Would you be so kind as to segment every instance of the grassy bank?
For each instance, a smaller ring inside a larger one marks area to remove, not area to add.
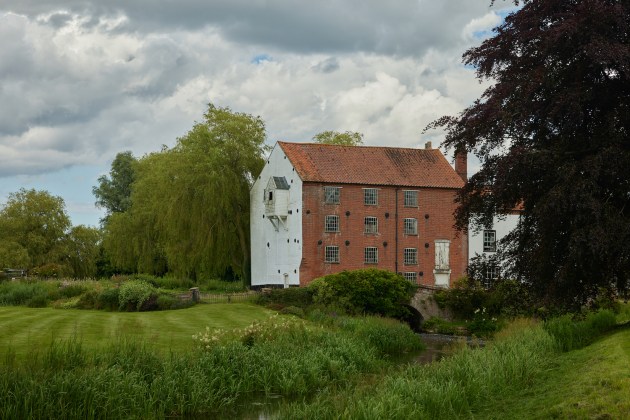
[[[575,348],[576,343],[588,344],[604,331],[613,327],[616,321],[614,315],[607,310],[578,323],[565,318],[544,326],[525,321],[514,323],[504,331],[500,332],[494,342],[481,349],[462,348],[451,357],[428,366],[414,366],[381,378],[376,386],[370,383],[339,393],[322,393],[311,401],[293,403],[282,408],[278,414],[280,418],[356,419],[463,418],[480,418],[493,417],[500,412],[495,418],[515,418],[509,409],[499,410],[502,401],[525,404],[520,408],[524,418],[531,418],[533,407],[519,401],[524,392],[534,396],[542,387],[554,385],[562,373],[555,379],[548,374],[561,363],[569,370],[571,361],[559,362],[573,353],[561,353],[561,348]],[[625,391],[625,385],[616,383],[619,389]],[[591,352],[589,357],[596,359],[600,356]],[[561,399],[564,389],[555,394]],[[627,335],[620,335],[620,341],[627,339]],[[584,357],[589,354],[584,348]],[[608,384],[610,379],[602,379]],[[582,361],[588,363],[588,358]]]
[[[559,355],[546,364],[547,369],[540,372],[532,386],[523,389],[518,393],[499,394],[477,413],[477,418],[506,419],[547,419],[551,418],[572,419],[576,418],[607,419],[630,419],[630,348],[630,328],[625,328],[607,335],[590,346]]]
[[[0,307],[0,355],[11,349],[20,357],[38,349],[46,348],[53,340],[63,340],[76,336],[85,348],[94,348],[103,347],[114,341],[124,338],[129,338],[149,341],[154,349],[163,352],[188,350],[192,348],[191,336],[206,327],[231,329],[244,327],[257,320],[265,319],[273,312],[256,305],[234,303],[230,304],[197,305],[190,308],[174,311],[142,312],[110,312],[91,310],[84,310],[16,307],[12,306]]]

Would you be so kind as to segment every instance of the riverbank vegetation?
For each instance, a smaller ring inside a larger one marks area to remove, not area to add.
[[[534,408],[569,417],[571,413],[583,414],[579,404],[562,408],[546,406],[538,407],[522,400],[523,393],[534,395],[539,393],[539,387],[550,387],[554,383],[569,383],[566,377],[571,360],[597,360],[601,356],[584,350],[574,355],[560,351],[593,342],[599,335],[613,328],[617,322],[612,311],[603,310],[580,321],[564,318],[546,323],[538,323],[523,319],[512,323],[509,327],[497,334],[496,340],[482,349],[462,348],[451,357],[427,366],[414,365],[381,378],[376,384],[372,382],[339,391],[319,393],[313,400],[293,403],[280,408],[278,418],[315,418],[322,419],[345,418],[382,418],[397,419],[420,418],[515,418],[509,410],[499,409],[500,402],[507,401],[520,407],[522,418],[531,418],[539,416]],[[600,364],[593,379],[582,379],[582,384],[600,383],[601,388],[612,388],[613,395],[607,399],[608,403],[588,412],[605,415],[619,413],[619,409],[613,402],[626,397],[624,393],[630,386],[627,379],[614,371],[616,362],[606,368]],[[603,358],[622,353],[622,363],[627,363],[630,353],[617,350],[614,343],[620,343],[627,351],[630,331],[626,328],[617,333],[611,344],[602,344],[598,349],[612,349]],[[595,395],[596,391],[585,388],[575,395]],[[561,402],[562,389],[553,393],[556,403]]]
[[[521,319],[511,323],[482,349],[460,348],[451,357],[427,366],[407,365],[400,356],[412,354],[423,348],[418,336],[398,321],[377,317],[350,317],[329,309],[312,308],[298,315],[277,315],[259,305],[244,304],[200,305],[180,311],[144,312],[117,312],[40,309],[20,307],[0,307],[0,343],[7,343],[0,351],[0,418],[63,417],[114,418],[163,418],[171,416],[238,416],[240,403],[264,395],[281,395],[285,402],[274,414],[282,418],[439,418],[492,416],[494,400],[521,405],[515,409],[525,412],[529,404],[516,398],[524,392],[533,395],[539,386],[566,382],[570,360],[588,360],[588,352],[573,357],[571,351],[582,348],[630,317],[628,308],[617,315],[607,309],[578,318],[566,316],[543,321]],[[624,377],[612,375],[604,364],[594,361],[599,370],[592,372],[603,388],[610,386],[608,404],[628,388]],[[603,360],[611,359],[606,351],[618,352],[615,343],[604,347]],[[619,344],[627,347],[628,333],[624,328]],[[580,389],[585,398],[594,398],[594,391]],[[569,405],[557,412],[579,412]],[[598,406],[601,413],[616,411]]]
[[[186,341],[195,347],[184,351],[170,351],[166,354],[157,347],[158,340],[140,341],[124,335],[99,348],[87,346],[81,336],[82,322],[77,334],[62,340],[53,340],[48,346],[32,347],[27,359],[17,357],[14,349],[5,350],[0,368],[0,418],[163,418],[173,416],[210,416],[230,412],[242,397],[278,393],[288,398],[309,397],[316,390],[356,381],[361,375],[378,373],[392,364],[389,357],[420,349],[422,345],[418,336],[396,321],[379,318],[361,318],[333,317],[315,312],[312,319],[304,320],[290,316],[277,316],[257,321],[240,328],[208,328],[187,337]],[[163,313],[108,313],[113,316],[133,316],[140,329],[145,317]],[[43,309],[5,308],[36,317]],[[216,305],[200,305],[191,309],[169,313],[178,314]],[[76,314],[105,315],[100,312],[72,311]],[[12,314],[5,312],[0,319],[5,319]],[[161,331],[166,331],[165,324],[159,323]],[[262,307],[252,306],[257,311],[265,311]],[[37,325],[31,317],[28,325]],[[171,323],[169,330],[177,329]]]

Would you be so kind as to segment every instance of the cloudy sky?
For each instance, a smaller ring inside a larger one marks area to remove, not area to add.
[[[461,53],[490,35],[492,30],[511,9],[511,1],[490,7],[490,0],[330,0],[310,1],[266,0],[0,0],[0,203],[19,188],[45,189],[64,198],[73,224],[97,225],[102,212],[95,208],[91,191],[99,175],[107,173],[116,154],[129,149],[137,156],[174,144],[202,115],[209,102],[262,117],[267,124],[268,141],[307,141],[323,130],[364,132],[366,145],[418,147],[430,140],[439,145],[442,132],[420,133],[427,124],[441,115],[458,113],[480,95],[485,86],[475,79],[474,70],[461,65]]]

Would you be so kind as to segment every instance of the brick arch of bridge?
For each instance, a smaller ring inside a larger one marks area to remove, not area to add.
[[[430,318],[435,317],[450,320],[452,319],[452,314],[446,309],[440,308],[433,297],[436,291],[441,290],[442,288],[423,285],[419,285],[417,290],[410,302],[409,306],[417,311],[420,315],[422,319],[421,322]]]

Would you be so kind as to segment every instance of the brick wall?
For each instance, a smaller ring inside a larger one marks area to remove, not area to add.
[[[340,271],[374,267],[393,271],[418,273],[417,282],[421,284],[434,285],[433,273],[435,254],[434,240],[439,239],[450,239],[450,250],[451,282],[463,274],[466,268],[467,249],[466,235],[457,233],[453,227],[453,212],[456,206],[453,201],[456,190],[444,189],[418,188],[418,208],[404,207],[403,191],[415,188],[378,187],[378,205],[364,205],[364,187],[372,186],[327,184],[341,187],[340,204],[325,204],[323,183],[305,183],[303,189],[302,231],[303,251],[300,269],[300,284],[305,285],[315,278]],[[324,252],[327,245],[339,246],[340,263],[325,263]],[[325,215],[338,215],[340,231],[335,233],[325,232]],[[378,217],[378,234],[364,234],[364,218],[369,216]],[[417,248],[418,265],[403,265],[404,248]],[[378,264],[365,264],[364,259],[364,247],[376,247],[378,251]],[[404,235],[404,218],[417,218],[418,235]],[[396,197],[398,195],[398,218],[396,223]],[[396,246],[396,231],[398,231],[398,246]]]

